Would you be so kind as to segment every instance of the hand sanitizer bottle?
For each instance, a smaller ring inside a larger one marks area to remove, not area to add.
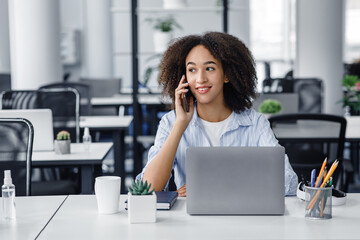
[[[89,129],[87,126],[84,130],[83,140],[84,150],[88,152],[89,150],[90,152],[90,146],[92,141]]]
[[[2,194],[3,210],[4,218],[7,219],[14,219],[16,218],[15,199],[15,187],[13,183],[12,185],[11,171],[9,170],[5,170],[4,173],[4,184],[2,187]]]

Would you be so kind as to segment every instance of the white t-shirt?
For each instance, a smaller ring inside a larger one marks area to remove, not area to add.
[[[229,123],[230,122],[231,122],[233,118],[234,112],[232,112],[232,113],[229,117],[222,121],[218,122],[209,122],[204,120],[200,118],[199,119],[202,124],[209,139],[213,147],[214,146],[220,146],[220,137],[225,131]]]

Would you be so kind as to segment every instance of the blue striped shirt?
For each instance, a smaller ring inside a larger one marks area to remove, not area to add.
[[[279,146],[278,140],[275,137],[270,127],[268,120],[261,114],[252,109],[239,113],[235,113],[233,120],[228,125],[225,131],[220,137],[220,146]],[[174,176],[175,183],[178,189],[186,183],[185,158],[186,148],[190,146],[211,146],[211,144],[202,125],[195,109],[192,119],[186,129],[179,143],[173,164]],[[156,156],[162,147],[169,135],[176,120],[175,111],[173,110],[163,116],[159,124],[154,144],[149,150],[148,161],[142,172],[135,178],[142,179],[146,167]],[[295,195],[298,182],[298,179],[290,164],[287,156],[285,154],[285,195]]]

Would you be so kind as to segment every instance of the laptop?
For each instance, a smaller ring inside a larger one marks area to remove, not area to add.
[[[53,151],[53,140],[54,142],[52,111],[49,109],[22,109],[20,110],[0,110],[0,118],[24,118],[28,120],[33,124],[34,131],[33,151]]]
[[[191,214],[228,215],[238,214],[255,215],[280,215],[284,214],[285,206],[284,165],[285,149],[282,147],[189,147],[186,151],[186,163],[187,213]]]
[[[257,111],[259,111],[259,107],[261,103],[265,100],[269,99],[273,99],[278,101],[280,102],[282,106],[282,111],[279,113],[283,114],[298,113],[299,109],[299,97],[297,93],[268,93],[264,94],[262,93],[257,96],[257,97],[253,102],[253,108]]]

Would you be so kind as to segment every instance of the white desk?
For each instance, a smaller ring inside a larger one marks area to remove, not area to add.
[[[37,167],[44,167],[65,166],[80,167],[81,175],[81,192],[89,194],[93,192],[94,170],[95,166],[101,166],[103,160],[112,147],[114,143],[92,143],[90,147],[90,151],[86,152],[82,143],[71,143],[71,154],[57,154],[53,151],[44,151],[40,152],[34,151],[32,155],[32,166]]]
[[[360,234],[359,222],[360,218],[360,194],[349,194],[346,205],[333,207],[333,218],[329,220],[323,220],[317,221],[305,219],[304,214],[305,204],[295,197],[289,197],[285,198],[286,206],[286,212],[284,216],[191,216],[186,213],[186,198],[179,198],[171,211],[157,211],[157,223],[143,224],[128,224],[127,213],[124,209],[123,203],[126,198],[125,194],[121,196],[120,213],[112,215],[98,215],[95,195],[70,195],[63,205],[41,234],[38,239],[145,239],[149,240],[156,239],[247,239],[350,239],[359,238]]]
[[[122,95],[115,95],[112,97],[95,97],[91,99],[91,102],[92,106],[96,107],[113,106],[117,107],[123,105],[132,105],[133,101],[133,96],[130,94],[124,94]],[[171,100],[167,99],[163,99],[160,94],[138,94],[138,100],[139,104],[153,105],[170,104],[171,104]]]
[[[15,201],[16,205],[17,216],[15,220],[6,220],[1,217],[3,216],[2,209],[2,198],[0,198],[0,240],[21,239],[35,239],[54,214],[64,200],[65,200],[66,196],[48,196],[46,197],[16,197]]]
[[[277,124],[273,130],[277,138],[324,138],[328,139],[335,138],[337,139],[339,132],[339,124],[335,123],[322,123],[323,128],[319,128],[319,124],[305,123],[298,123],[296,124],[287,123],[285,124]],[[347,141],[357,140],[358,142],[360,139],[360,117],[356,116],[352,116],[350,117],[346,117],[347,123],[345,136]],[[298,135],[294,136],[293,132],[295,129]],[[314,132],[316,132],[316,136],[314,136]]]
[[[88,127],[92,130],[109,131],[111,132],[113,137],[114,151],[114,175],[120,176],[123,179],[125,179],[125,155],[126,151],[125,147],[125,130],[127,130],[133,120],[133,116],[86,116],[80,117],[80,128]],[[124,182],[126,181],[121,181],[122,188],[124,192],[125,187]]]

